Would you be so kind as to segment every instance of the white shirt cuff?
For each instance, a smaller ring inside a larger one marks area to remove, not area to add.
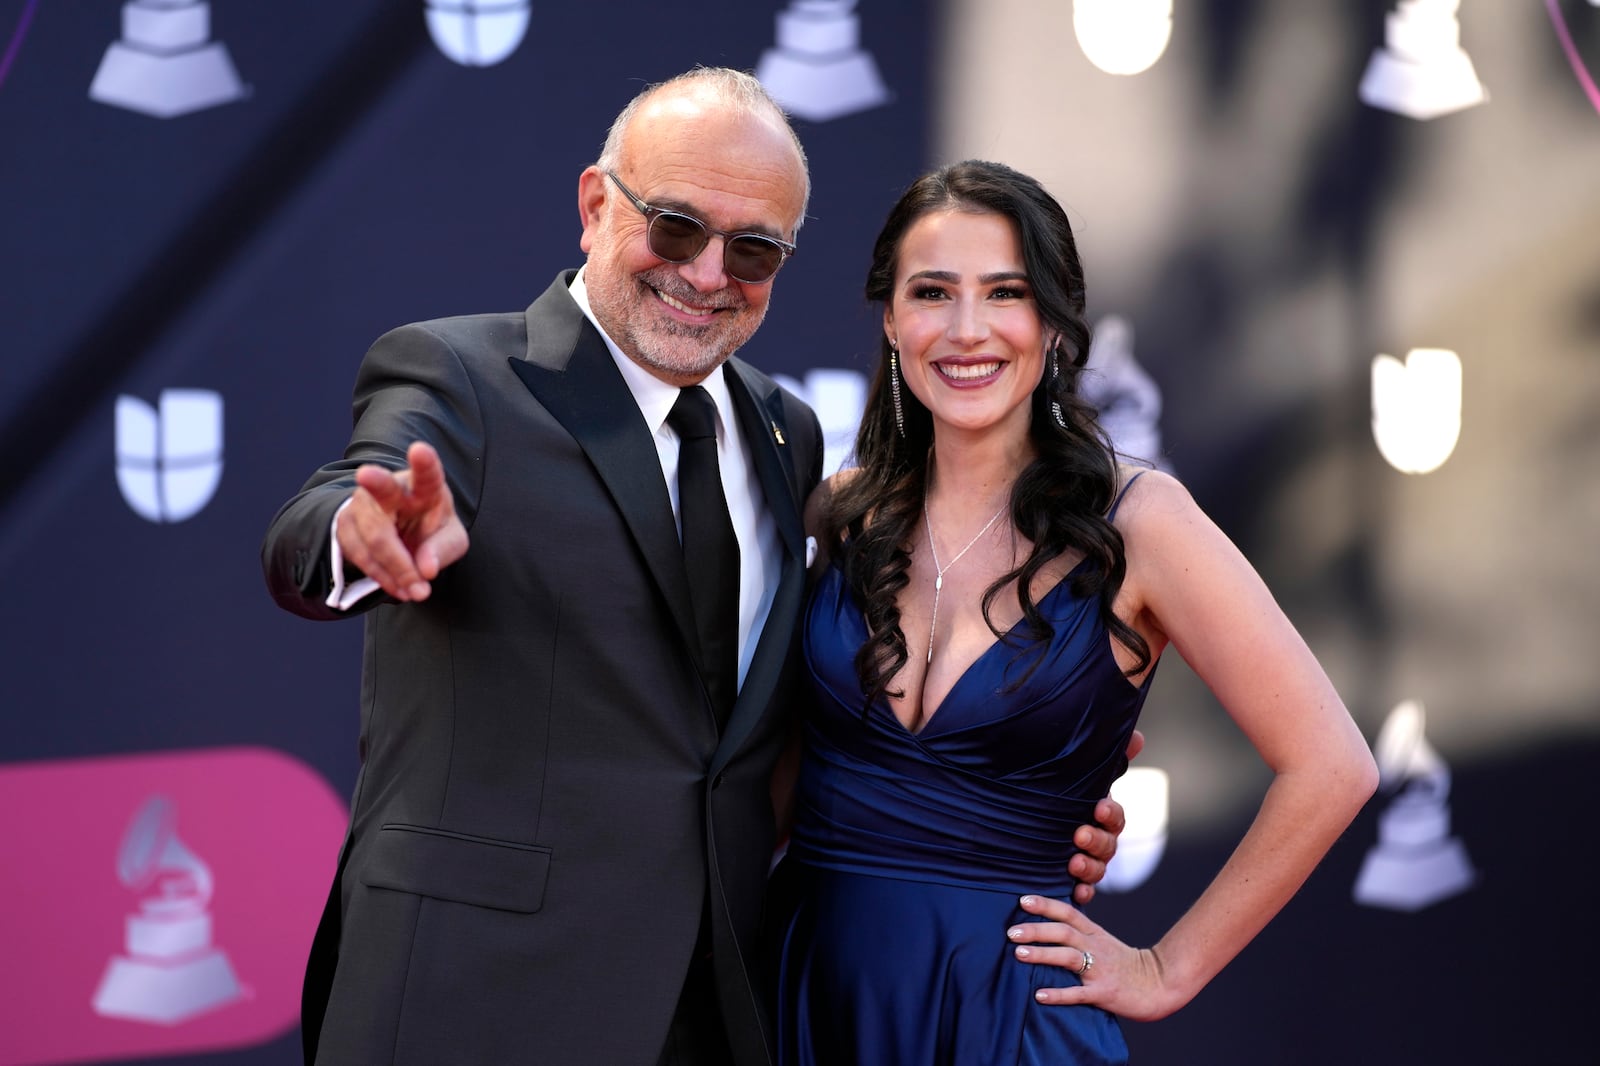
[[[355,604],[380,588],[377,582],[369,577],[363,577],[346,586],[342,553],[337,534],[339,517],[352,501],[348,499],[336,510],[331,527],[331,591],[325,601],[326,606],[342,611],[347,610]]]

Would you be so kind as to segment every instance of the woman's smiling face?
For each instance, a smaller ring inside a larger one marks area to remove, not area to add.
[[[1044,373],[1045,332],[1026,272],[1016,226],[1002,215],[955,208],[928,213],[908,227],[898,250],[894,291],[884,312],[884,330],[900,353],[900,365],[907,387],[932,414],[935,425],[969,432],[1014,424],[1025,434],[1030,416],[1030,396]]]

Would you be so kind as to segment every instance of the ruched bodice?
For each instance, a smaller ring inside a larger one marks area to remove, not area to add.
[[[1017,896],[1030,892],[1066,897],[1074,885],[1065,867],[1075,849],[1071,837],[1126,766],[1125,750],[1150,682],[1135,687],[1120,673],[1096,599],[1075,596],[1070,574],[1038,601],[1055,632],[1044,647],[1027,648],[1018,629],[989,647],[960,677],[921,731],[909,732],[881,699],[865,710],[853,658],[867,636],[864,619],[837,566],[827,569],[816,584],[805,622],[805,655],[816,696],[807,712],[795,824],[775,896],[783,910],[778,1011],[783,1064],[800,1064],[1094,1064],[1122,1062],[1127,1053],[1114,1018],[1092,1007],[1043,1007],[1032,1000],[1033,989],[1074,983],[1067,971],[1015,961],[1004,931],[1014,922],[1033,920],[1017,907]]]

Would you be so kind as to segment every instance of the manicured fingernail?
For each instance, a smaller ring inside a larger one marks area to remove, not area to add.
[[[1031,951],[1028,947],[1022,946],[1018,946],[1015,950],[1016,957],[1020,959],[1025,959],[1031,956]]]
[[[1007,934],[1010,939],[1019,939],[1023,933],[1022,927],[1013,927],[1009,929]]]
[[[1035,904],[1036,900],[1034,896],[1030,895],[1021,896],[1021,904],[1024,906],[1031,906]]]
[[[1042,990],[1035,992],[1035,999],[1041,1003],[1047,1001],[1046,993]]]

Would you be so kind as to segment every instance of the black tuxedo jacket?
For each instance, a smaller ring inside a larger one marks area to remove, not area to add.
[[[401,466],[408,443],[424,439],[439,450],[471,547],[440,575],[427,602],[403,605],[379,594],[357,606],[366,617],[361,702],[361,765],[340,872],[308,964],[304,1028],[308,1057],[320,1063],[580,1063],[651,1066],[660,1052],[708,899],[717,989],[738,1062],[765,1063],[771,1046],[760,1002],[755,942],[775,827],[768,780],[799,684],[798,623],[805,590],[802,502],[821,474],[822,436],[811,410],[737,358],[723,368],[783,551],[781,579],[728,728],[720,735],[694,662],[695,632],[676,528],[653,441],[602,339],[568,295],[565,273],[524,313],[452,318],[405,326],[382,337],[363,360],[354,395],[355,429],[343,460],[322,468],[273,520],[262,549],[268,585],[282,607],[311,618],[329,618],[329,524],[362,462]]]

